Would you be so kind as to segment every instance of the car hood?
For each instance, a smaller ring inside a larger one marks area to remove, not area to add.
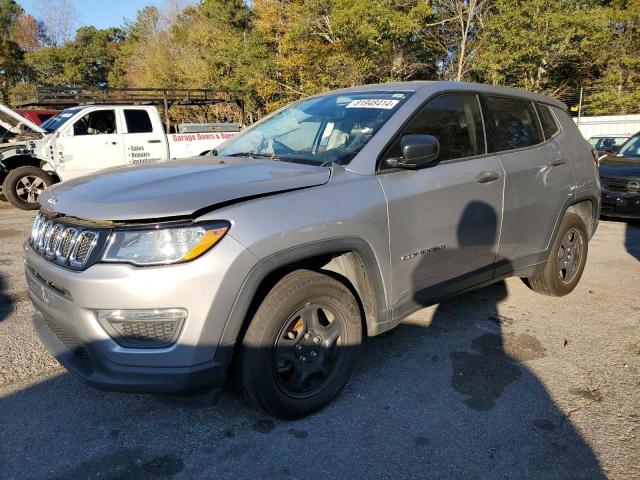
[[[32,136],[41,136],[45,134],[45,130],[38,126],[30,120],[7,107],[3,105],[0,105],[0,126],[13,133],[19,135],[27,133],[27,132],[32,134]]]
[[[615,177],[636,178],[640,178],[640,158],[628,157],[612,155],[604,156],[600,161],[600,165],[599,169],[601,177]]]
[[[95,221],[140,221],[173,217],[187,217],[194,216],[232,201],[290,190],[320,185],[328,181],[331,173],[330,168],[260,159],[214,157],[209,156],[177,160],[142,166],[114,168],[61,183],[47,189],[39,199],[44,213],[55,213]]]

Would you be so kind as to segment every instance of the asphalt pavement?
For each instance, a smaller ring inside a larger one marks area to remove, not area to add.
[[[592,242],[583,279],[571,296],[557,299],[534,294],[517,277],[417,312],[394,331],[365,341],[354,377],[338,398],[321,412],[295,422],[277,421],[258,412],[227,391],[216,405],[204,408],[193,402],[168,400],[150,396],[96,391],[64,371],[40,344],[31,326],[32,307],[28,299],[22,268],[21,245],[30,228],[34,213],[18,211],[2,203],[0,207],[0,479],[42,478],[65,479],[253,478],[454,478],[458,479],[533,478],[640,478],[640,225],[616,221],[602,222]]]

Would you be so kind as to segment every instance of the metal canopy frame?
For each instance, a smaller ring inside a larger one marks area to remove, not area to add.
[[[167,131],[169,127],[168,110],[172,105],[189,106],[213,105],[223,103],[233,104],[241,109],[241,118],[245,119],[243,101],[232,97],[228,92],[206,89],[174,88],[112,88],[36,86],[35,92],[18,94],[15,102],[16,108],[29,107],[51,107],[66,108],[75,106],[98,105],[104,104],[115,105],[154,105],[162,108]]]

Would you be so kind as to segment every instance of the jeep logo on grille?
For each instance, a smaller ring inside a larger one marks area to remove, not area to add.
[[[627,186],[627,190],[630,192],[638,192],[640,189],[640,182],[636,181],[630,181]]]

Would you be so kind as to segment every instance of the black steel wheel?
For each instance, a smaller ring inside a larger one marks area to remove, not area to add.
[[[25,210],[34,210],[40,207],[38,200],[43,191],[53,183],[51,177],[43,170],[34,166],[23,166],[10,171],[3,182],[2,192],[10,203],[19,208]]]
[[[331,276],[322,273],[306,270],[297,270],[284,276],[269,292],[259,306],[249,325],[243,340],[237,366],[237,373],[243,389],[252,403],[274,416],[287,419],[302,417],[321,408],[333,399],[348,381],[357,357],[357,351],[362,339],[362,331],[360,307],[347,286]]]
[[[577,285],[582,275],[586,262],[588,251],[588,236],[586,227],[581,217],[572,213],[567,213],[563,219],[554,241],[547,261],[543,269],[525,280],[527,285],[536,292],[552,296],[563,296],[569,294]]]
[[[582,259],[584,247],[584,239],[576,227],[569,229],[563,236],[558,249],[556,261],[557,265],[556,269],[561,282],[565,284],[570,284],[575,278],[582,263]]]
[[[341,336],[345,320],[340,314],[338,309],[328,304],[311,303],[299,309],[286,321],[275,342],[273,361],[274,375],[279,386],[287,395],[296,398],[311,396],[329,382],[338,365],[344,359],[346,351],[340,348]]]

